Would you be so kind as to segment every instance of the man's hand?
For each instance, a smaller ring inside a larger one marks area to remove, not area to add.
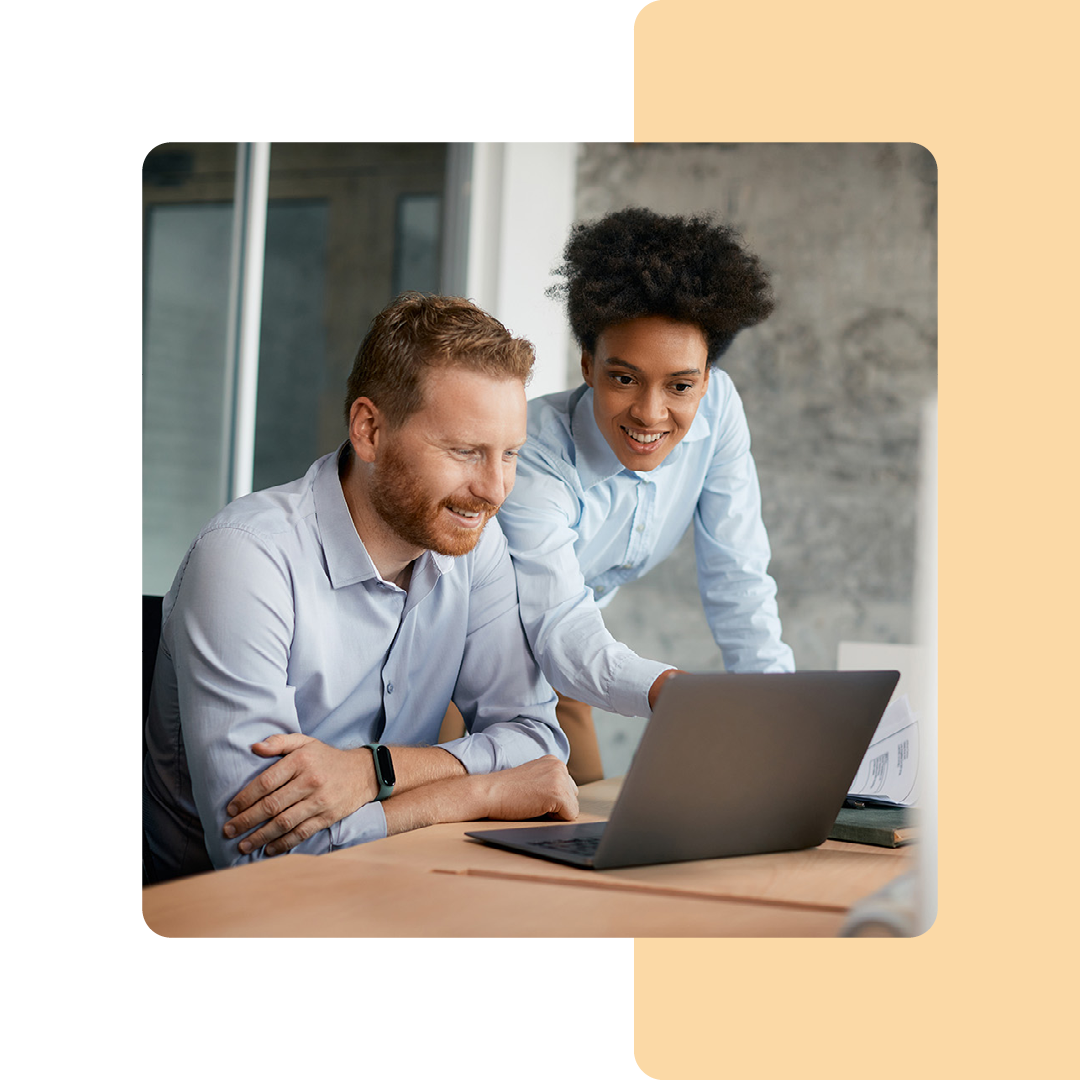
[[[578,816],[578,789],[563,763],[556,757],[548,755],[513,768],[487,774],[483,778],[486,782],[486,817],[495,820],[524,820],[549,814],[570,822]]]
[[[379,792],[369,749],[339,750],[304,734],[274,734],[251,748],[262,757],[281,756],[281,760],[270,766],[243,788],[229,804],[226,811],[230,816],[222,831],[227,838],[238,836],[257,826],[263,826],[240,842],[239,849],[244,855],[265,845],[267,855],[281,854],[373,800]]]
[[[650,709],[654,709],[661,690],[666,681],[671,677],[685,672],[680,669],[668,669],[661,673],[655,681],[649,691],[648,698]]]
[[[389,836],[438,823],[469,821],[487,818],[499,820],[522,820],[552,814],[564,820],[574,820],[578,813],[577,787],[559,758],[548,755],[516,767],[487,774],[462,775],[434,782],[392,797],[383,803]]]

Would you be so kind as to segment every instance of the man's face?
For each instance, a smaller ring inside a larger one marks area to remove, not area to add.
[[[523,382],[515,378],[501,379],[451,366],[429,372],[424,385],[424,406],[397,429],[384,434],[368,489],[373,507],[400,537],[415,547],[455,556],[465,555],[475,547],[484,528],[513,486],[518,451],[526,437],[526,401]]]
[[[699,327],[658,316],[648,316],[612,324],[598,337],[595,354],[582,353],[583,377],[594,393],[594,414],[598,426],[621,464],[632,471],[650,471],[660,465],[689,430],[708,384],[707,344]]]

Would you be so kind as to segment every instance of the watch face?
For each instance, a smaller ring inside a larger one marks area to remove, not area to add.
[[[375,752],[377,760],[378,770],[382,784],[392,786],[396,783],[396,778],[390,752],[388,748],[383,745],[379,745]]]

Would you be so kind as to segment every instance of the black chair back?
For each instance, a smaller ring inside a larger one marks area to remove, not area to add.
[[[153,664],[158,656],[158,644],[161,639],[161,604],[164,596],[143,596],[143,757],[146,757],[146,715],[150,710],[150,685],[153,680]],[[150,882],[146,870],[149,860],[145,832],[143,838],[143,883],[144,889]]]
[[[160,637],[162,616],[163,597],[142,595],[142,622],[143,644],[142,652],[143,666],[143,707],[142,716],[144,723],[148,712],[149,699],[152,679]]]

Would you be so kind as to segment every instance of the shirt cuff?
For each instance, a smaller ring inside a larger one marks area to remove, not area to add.
[[[637,716],[649,719],[652,713],[648,700],[649,691],[656,680],[665,670],[676,670],[673,665],[651,660],[631,654],[617,670],[608,695],[615,712],[625,716]]]
[[[565,762],[569,755],[569,745],[563,732],[556,726],[549,727],[537,721],[527,721],[529,730],[519,730],[516,723],[500,722],[483,731],[475,732],[439,745],[459,760],[469,775],[486,774],[524,764],[545,754],[557,756]]]
[[[387,828],[383,804],[376,801],[368,803],[330,826],[329,831],[332,851],[342,847],[348,847],[387,837]]]

